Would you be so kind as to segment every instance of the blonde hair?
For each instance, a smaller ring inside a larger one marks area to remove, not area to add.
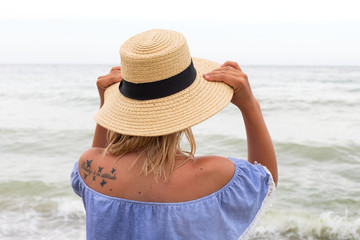
[[[156,179],[161,178],[168,182],[174,170],[175,169],[183,165],[189,160],[194,160],[196,148],[195,140],[191,128],[187,128],[187,129],[167,135],[159,136],[131,136],[122,134],[108,130],[107,138],[109,143],[104,152],[118,157],[118,160],[127,153],[134,152],[140,152],[140,154],[130,167],[131,169],[133,167],[142,154],[146,154],[146,159],[144,162],[140,173],[147,175],[153,173]],[[181,150],[180,145],[183,135],[185,135],[190,145],[190,151],[185,151]],[[177,160],[182,160],[179,164],[175,165]]]

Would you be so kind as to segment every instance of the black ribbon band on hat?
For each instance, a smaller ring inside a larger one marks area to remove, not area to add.
[[[176,75],[166,79],[158,81],[153,82],[136,84],[129,82],[124,79],[123,78],[119,86],[119,91],[126,97],[136,100],[148,100],[166,97],[181,91],[185,89],[191,85],[195,80],[197,74],[192,61],[191,61],[190,65],[183,71]]]

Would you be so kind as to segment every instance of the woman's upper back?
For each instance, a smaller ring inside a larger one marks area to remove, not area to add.
[[[180,167],[176,168],[169,182],[164,182],[162,179],[156,180],[152,173],[147,176],[140,174],[145,155],[140,157],[134,166],[132,166],[133,162],[139,156],[135,153],[128,153],[120,159],[110,155],[103,156],[103,149],[99,148],[94,148],[85,152],[81,157],[78,165],[80,174],[86,185],[98,192],[109,196],[144,202],[182,202],[197,199],[208,195],[218,190],[224,186],[230,181],[234,174],[235,168],[233,162],[227,158],[216,156],[197,157],[195,161],[190,160]]]
[[[189,163],[175,170],[174,175],[168,183],[157,182],[150,176],[138,176],[139,165],[128,171],[132,157],[120,159],[116,165],[111,158],[101,158],[102,149],[92,149],[84,154],[74,168],[71,176],[71,180],[74,191],[83,199],[86,215],[87,239],[235,239],[246,236],[253,227],[266,206],[275,188],[274,183],[268,171],[260,165],[253,165],[244,160],[232,159],[226,159],[219,157],[208,157],[200,158],[194,163]],[[216,184],[226,179],[218,169],[223,169],[225,166],[219,167],[225,162],[233,174],[226,183]],[[196,197],[199,190],[204,189],[202,196]]]

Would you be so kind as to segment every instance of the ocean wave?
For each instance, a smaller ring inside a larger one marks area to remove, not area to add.
[[[36,156],[42,156],[57,155],[72,152],[79,152],[79,149],[85,150],[90,147],[93,130],[81,129],[57,129],[35,128],[0,128],[0,145],[1,153],[4,154],[8,153],[13,155],[22,154],[32,154],[36,153]]]
[[[2,193],[0,199],[0,238],[5,240],[26,239],[85,239],[85,215],[81,200],[72,192],[68,183],[47,184],[40,181],[11,181],[0,183],[0,188]]]
[[[360,239],[360,217],[352,218],[348,217],[348,212],[346,209],[343,215],[338,215],[331,211],[329,211],[318,213],[312,213],[305,211],[299,211],[291,210],[286,212],[284,211],[275,212],[273,209],[269,214],[266,215],[264,220],[260,226],[256,230],[251,239],[272,239],[285,240],[289,239],[294,240],[311,239],[326,240],[330,239],[347,240],[351,239],[356,240]]]
[[[331,144],[312,142],[295,143],[293,142],[275,142],[274,144],[277,151],[283,155],[290,155],[297,158],[307,159],[311,159],[320,162],[339,161],[344,162],[355,163],[360,161],[360,145],[354,142],[346,142],[335,144]]]

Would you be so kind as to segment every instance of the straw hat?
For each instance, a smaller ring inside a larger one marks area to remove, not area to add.
[[[223,109],[231,100],[233,93],[233,89],[222,82],[209,82],[203,78],[203,74],[221,66],[216,63],[208,60],[197,58],[191,58],[185,37],[180,33],[170,30],[154,29],[135,35],[124,43],[120,48],[122,81],[109,87],[105,92],[105,103],[95,116],[96,122],[107,129],[123,134],[138,136],[157,136],[170,134],[187,128],[197,124],[207,119]]]

